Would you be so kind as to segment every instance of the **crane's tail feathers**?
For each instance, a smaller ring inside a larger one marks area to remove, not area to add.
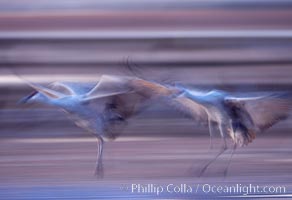
[[[256,131],[254,130],[249,130],[243,127],[244,126],[239,126],[234,130],[234,134],[231,134],[232,137],[231,137],[236,147],[240,146],[238,147],[246,146],[253,141],[256,137]]]

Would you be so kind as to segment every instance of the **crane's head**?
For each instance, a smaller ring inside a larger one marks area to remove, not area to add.
[[[61,97],[61,94],[56,91],[50,89],[37,84],[28,83],[28,85],[32,87],[34,90],[32,93],[27,96],[24,97],[17,103],[21,104],[38,103],[42,103],[51,104],[54,99],[57,99]]]
[[[49,97],[37,91],[33,91],[32,93],[26,96],[21,99],[20,99],[18,103],[20,104],[24,104],[39,103],[47,103],[50,99]]]

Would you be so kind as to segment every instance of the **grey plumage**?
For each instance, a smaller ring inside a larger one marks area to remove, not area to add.
[[[218,128],[223,142],[222,148],[213,161],[211,161],[202,169],[202,174],[212,162],[227,149],[226,138],[230,137],[234,144],[234,149],[239,146],[243,146],[253,141],[257,133],[262,132],[276,123],[288,117],[291,109],[291,102],[285,93],[262,93],[246,94],[243,96],[237,96],[226,92],[215,90],[206,92],[204,91],[191,90],[181,86],[173,87],[168,87],[160,84],[134,77],[102,75],[98,83],[55,82],[46,87],[37,84],[27,83],[36,90],[28,96],[22,99],[23,103],[37,102],[52,105],[64,110],[73,121],[79,126],[94,134],[98,139],[98,151],[97,172],[102,175],[102,162],[103,142],[104,138],[114,139],[121,134],[121,129],[125,126],[127,118],[128,119],[142,110],[150,99],[162,100],[190,117],[200,123],[208,125],[211,140]]]
[[[221,149],[214,159],[207,163],[201,171],[201,175],[211,163],[227,149],[226,138],[230,137],[234,144],[234,150],[238,147],[244,146],[251,142],[255,139],[256,134],[264,131],[278,122],[285,119],[289,116],[292,107],[291,100],[288,96],[288,93],[261,93],[247,94],[243,97],[237,97],[226,92],[215,90],[207,92],[192,90],[180,86],[178,87],[185,92],[174,100],[180,105],[178,107],[184,112],[188,112],[195,119],[200,122],[207,123],[209,127],[210,136],[211,140],[214,135],[215,130],[218,128],[223,141],[223,144]],[[212,147],[212,139],[210,142]]]
[[[22,103],[31,103],[36,102],[58,107],[68,114],[68,117],[74,121],[76,125],[81,127],[94,134],[98,139],[98,145],[97,174],[102,176],[103,172],[102,162],[103,146],[103,142],[104,138],[115,139],[121,132],[122,127],[125,125],[126,120],[140,111],[147,104],[147,100],[162,96],[166,97],[178,91],[175,90],[171,90],[166,87],[134,77],[118,76],[103,75],[96,84],[92,83],[57,82],[50,84],[48,88],[37,84],[27,83],[36,90],[31,94],[21,100]],[[118,131],[114,130],[115,126],[119,126]]]
[[[267,92],[265,93],[246,93],[245,96],[237,96],[223,91],[215,90],[206,92],[193,90],[180,87],[184,92],[174,100],[175,103],[179,103],[176,107],[183,112],[187,113],[200,123],[210,125],[213,121],[220,131],[223,138],[230,136],[234,143],[238,146],[242,146],[246,145],[254,139],[256,133],[259,133],[264,131],[278,122],[287,118],[290,114],[292,103],[291,98],[287,95],[289,94],[284,92],[272,93]],[[236,135],[237,127],[242,126],[250,133],[238,132]],[[244,141],[234,138],[242,135]],[[209,134],[213,137],[213,132]]]

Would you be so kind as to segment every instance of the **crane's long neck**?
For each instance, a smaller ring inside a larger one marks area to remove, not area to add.
[[[47,105],[52,105],[53,103],[52,99],[46,95],[42,94],[43,93],[38,93],[38,97],[33,100],[40,103],[49,104]]]
[[[41,103],[53,106],[62,107],[64,107],[63,103],[57,99],[52,98],[46,95],[40,93],[39,96],[40,94],[39,98],[35,99],[35,101]]]
[[[190,91],[185,91],[184,96],[200,104],[204,104],[205,102],[204,95],[192,93],[188,92]]]

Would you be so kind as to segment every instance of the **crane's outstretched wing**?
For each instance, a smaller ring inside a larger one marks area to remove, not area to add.
[[[125,82],[119,83],[119,85],[124,84],[124,90],[117,91],[117,93],[109,93],[108,97],[110,98],[113,105],[115,105],[116,110],[123,116],[128,117],[135,113],[141,112],[144,108],[148,107],[147,101],[151,100],[158,98],[164,98],[159,100],[161,101],[168,99],[172,95],[178,91],[174,88],[169,88],[160,84],[140,79],[132,78],[134,79],[129,79]]]
[[[105,98],[109,98],[114,100],[111,100],[120,103],[114,103],[126,108],[131,107],[135,107],[134,105],[144,102],[149,99],[156,97],[168,97],[178,92],[178,90],[174,88],[169,88],[160,84],[148,81],[143,80],[138,78],[132,77],[112,76],[104,75],[97,84],[94,88],[84,95],[84,101],[92,101],[96,99]]]
[[[177,96],[179,97],[174,98],[169,101],[171,106],[183,114],[187,117],[192,119],[193,120],[197,123],[204,126],[208,124],[208,118],[207,114],[205,110],[201,105],[190,99],[186,97],[182,96]]]
[[[173,88],[167,87],[161,84],[150,81],[148,81],[141,79],[133,79],[131,82],[131,88],[137,93],[138,93],[146,98],[159,97],[168,97],[179,93],[179,90],[175,88]]]
[[[129,82],[134,78],[118,76],[102,75],[101,78],[94,88],[84,95],[83,100],[84,101],[88,101],[100,98],[108,97],[121,94],[132,92],[132,88],[130,87]]]
[[[198,94],[202,94],[202,91],[198,90],[190,90],[186,89],[186,87],[179,83],[175,83],[175,87],[177,90],[179,94],[176,98],[171,99],[170,104],[172,107],[182,113],[186,117],[191,119],[200,125],[204,125],[204,126],[208,125],[208,116],[204,107],[195,101],[190,98],[189,97],[189,93],[194,94],[194,93]]]
[[[130,92],[127,90],[121,90],[121,93],[110,93],[107,97],[106,95],[108,104],[104,112],[107,117],[105,126],[105,130],[107,137],[114,139],[121,133],[121,126],[115,126],[118,125],[123,125],[125,124],[120,122],[123,122],[134,115],[135,115],[141,112],[148,107],[152,105],[153,101],[150,101],[158,97],[166,97],[176,91],[173,91],[162,85],[140,79],[135,79],[135,78],[123,83],[118,84],[126,84]],[[97,98],[95,96],[92,100]]]
[[[48,86],[54,90],[58,91],[67,95],[82,95],[87,93],[95,87],[96,83],[85,83],[69,82],[65,81],[65,82],[56,81],[58,82],[54,82]]]
[[[233,104],[240,107],[245,109],[249,114],[252,119],[254,124],[259,131],[264,131],[278,122],[285,119],[289,117],[291,110],[292,106],[292,102],[287,93],[274,93],[276,94],[271,94],[255,97],[242,98],[230,97],[226,97],[225,99],[228,103]]]

